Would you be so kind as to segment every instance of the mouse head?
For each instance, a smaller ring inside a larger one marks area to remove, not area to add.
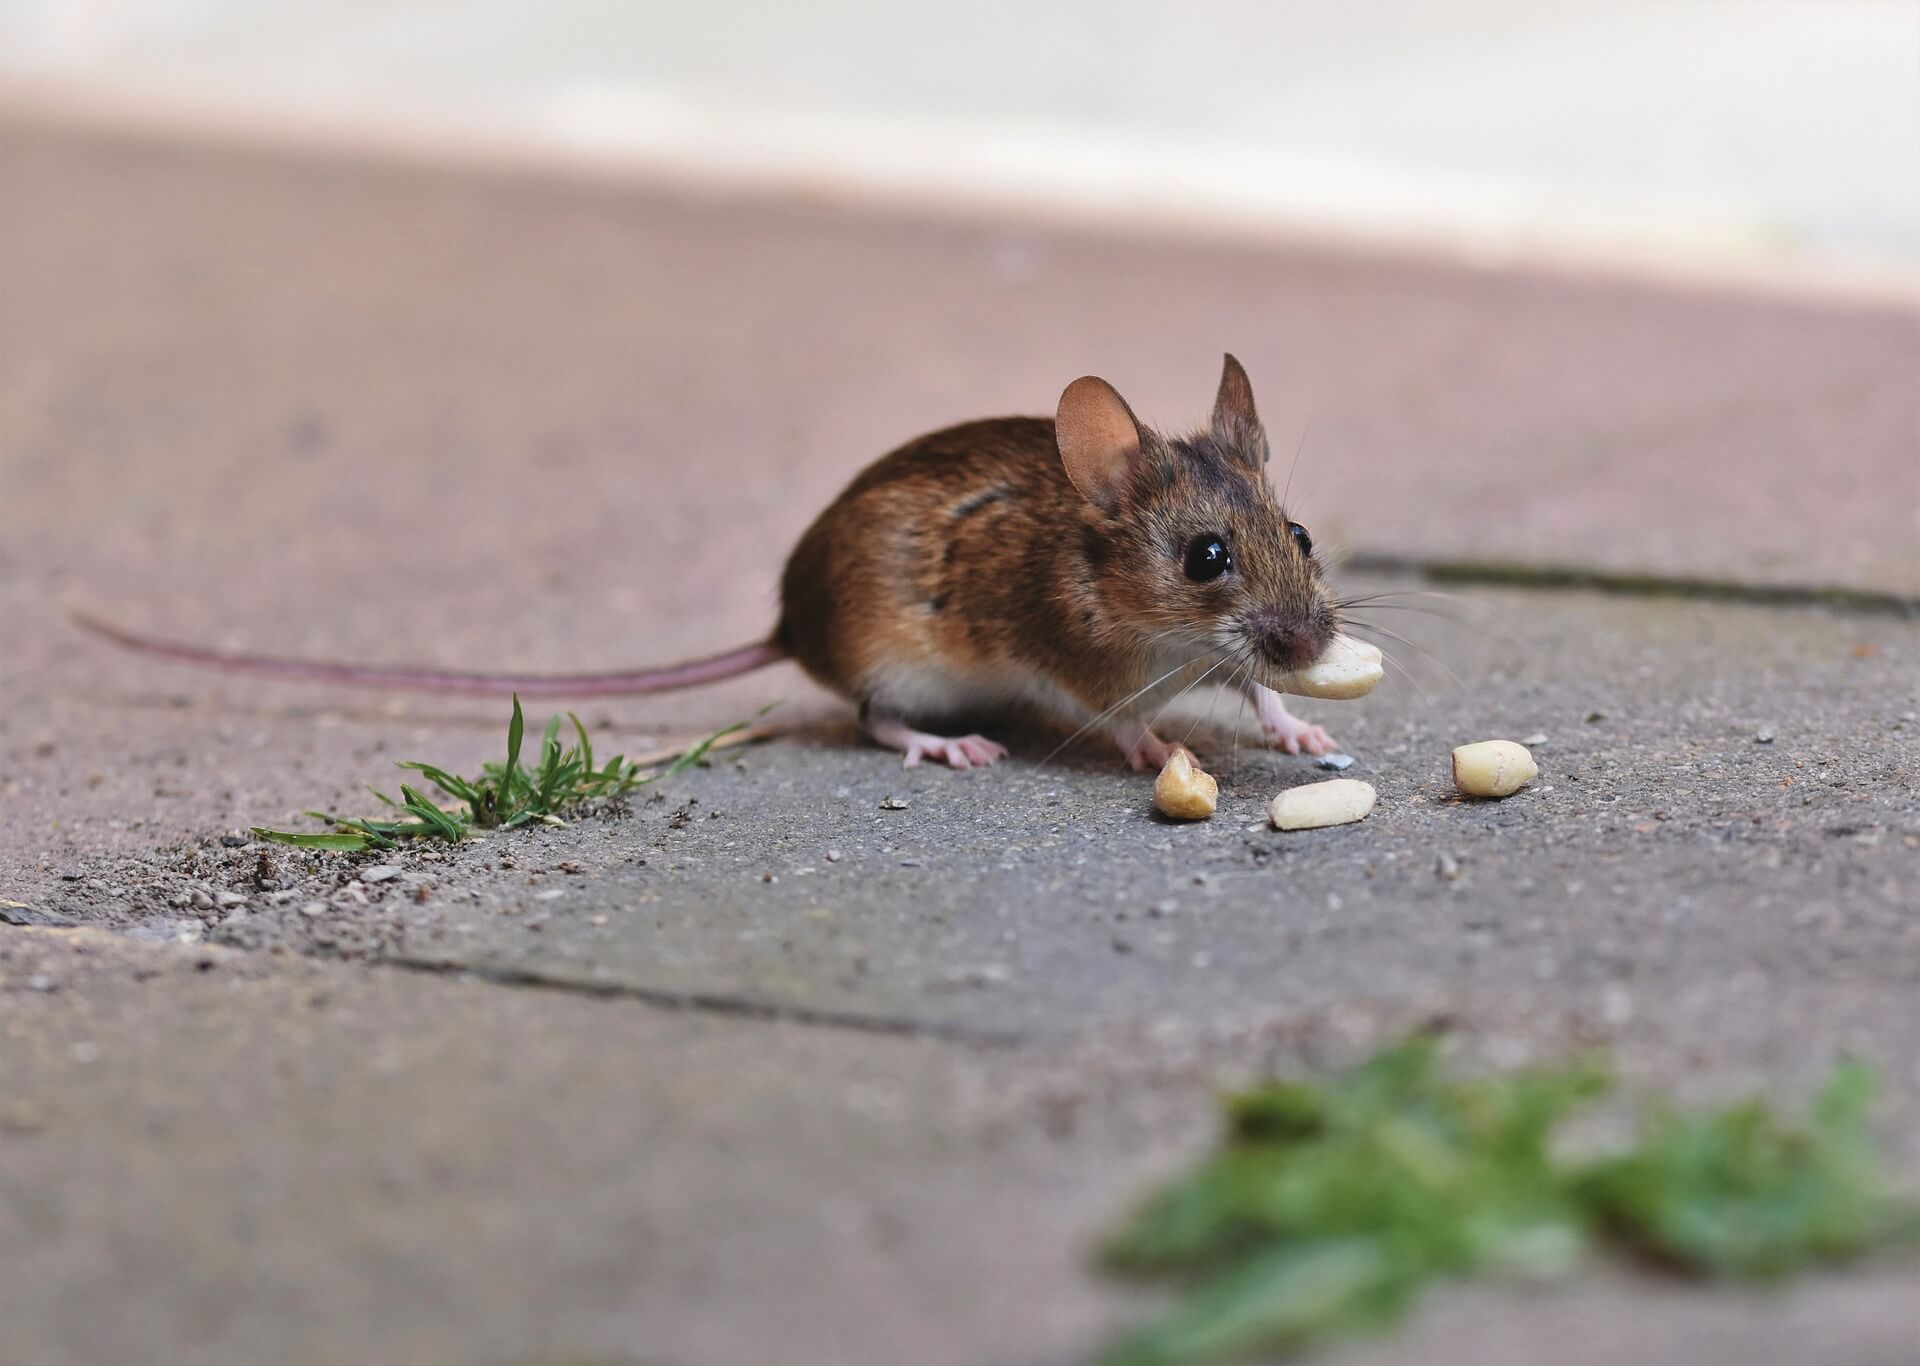
[[[1166,438],[1141,424],[1118,393],[1106,381],[1090,376],[1077,380],[1061,395],[1056,431],[1065,472],[1093,509],[1098,535],[1089,538],[1088,554],[1103,604],[1154,653],[1164,655],[1210,651],[1249,662],[1256,680],[1313,664],[1340,629],[1308,531],[1287,517],[1267,480],[1268,439],[1257,415],[1248,376],[1234,357],[1227,355],[1209,427],[1186,438]]]

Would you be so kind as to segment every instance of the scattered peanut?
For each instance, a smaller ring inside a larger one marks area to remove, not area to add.
[[[1172,753],[1155,781],[1154,792],[1156,808],[1168,818],[1182,820],[1197,820],[1212,817],[1217,807],[1217,782],[1212,776],[1194,765],[1191,754],[1182,747]]]
[[[1511,795],[1537,775],[1538,768],[1529,751],[1523,745],[1507,740],[1491,740],[1460,746],[1451,751],[1455,785],[1464,793],[1474,796],[1496,798]]]
[[[1275,691],[1311,697],[1345,700],[1365,696],[1384,678],[1381,650],[1372,645],[1345,635],[1335,637],[1319,660],[1307,668],[1293,673],[1276,686]]]
[[[1371,784],[1357,779],[1332,779],[1287,789],[1275,797],[1270,806],[1270,816],[1275,827],[1282,830],[1310,829],[1358,821],[1365,818],[1373,808],[1377,794]]]

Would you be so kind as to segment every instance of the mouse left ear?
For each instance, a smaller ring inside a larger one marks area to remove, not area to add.
[[[1086,375],[1070,384],[1060,398],[1056,422],[1057,440],[1064,468],[1073,485],[1094,505],[1109,513],[1118,506],[1142,450],[1142,438],[1138,423],[1124,399],[1103,379]]]
[[[1229,448],[1246,449],[1263,465],[1267,458],[1267,445],[1256,409],[1250,380],[1242,366],[1229,352],[1224,358],[1223,370],[1212,414],[1211,426],[1213,435]]]

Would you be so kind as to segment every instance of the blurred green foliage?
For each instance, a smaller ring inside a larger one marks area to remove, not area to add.
[[[1467,1080],[1440,1071],[1433,1041],[1422,1037],[1396,1046],[1349,1073],[1320,1082],[1275,1082],[1225,1099],[1226,1134],[1216,1153],[1151,1198],[1104,1248],[1103,1263],[1116,1272],[1171,1280],[1181,1291],[1168,1313],[1110,1347],[1101,1366],[1184,1366],[1306,1347],[1396,1322],[1430,1281],[1488,1271],[1537,1276],[1564,1275],[1591,1247],[1611,1247],[1702,1277],[1768,1278],[1915,1234],[1915,1215],[1888,1195],[1865,1125],[1874,1079],[1862,1065],[1840,1066],[1801,1127],[1786,1124],[1757,1101],[1696,1115],[1657,1110],[1628,1150],[1580,1160],[1559,1159],[1554,1142],[1562,1121],[1610,1087],[1608,1075],[1596,1065]]]

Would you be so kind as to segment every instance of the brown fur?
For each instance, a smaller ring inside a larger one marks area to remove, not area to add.
[[[1228,357],[1211,425],[1187,438],[1166,438],[1136,423],[1117,394],[1101,382],[1078,381],[1063,400],[1061,419],[1007,418],[967,423],[918,438],[868,467],[804,534],[785,568],[782,621],[775,638],[817,681],[860,703],[900,711],[886,689],[903,666],[966,678],[1031,676],[1074,698],[1092,715],[1115,705],[1185,653],[1199,664],[1234,655],[1213,677],[1261,679],[1314,660],[1339,628],[1317,562],[1301,551],[1265,475],[1268,447],[1243,369]],[[1182,570],[1188,542],[1201,535],[1222,535],[1233,550],[1235,569],[1210,583],[1193,583]],[[1061,456],[1076,443],[1109,443],[1085,450],[1073,480]],[[1068,410],[1072,403],[1106,404],[1096,411]],[[1075,485],[1111,479],[1089,491]]]

